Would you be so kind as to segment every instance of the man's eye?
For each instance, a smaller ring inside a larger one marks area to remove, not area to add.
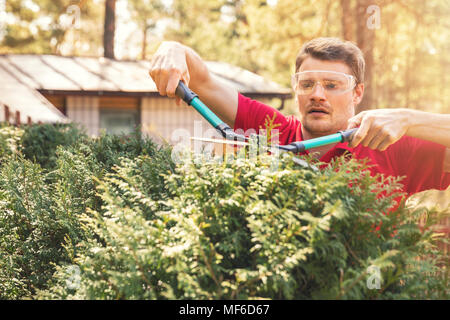
[[[335,81],[325,81],[325,83],[324,84],[326,89],[331,89],[329,90],[337,89],[341,87],[339,83]]]
[[[304,89],[312,88],[314,86],[314,82],[312,81],[300,81],[300,86]]]

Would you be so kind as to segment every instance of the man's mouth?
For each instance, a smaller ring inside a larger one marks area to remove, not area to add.
[[[329,114],[329,111],[328,113],[327,109],[319,107],[312,107],[309,111],[308,109],[308,114]]]

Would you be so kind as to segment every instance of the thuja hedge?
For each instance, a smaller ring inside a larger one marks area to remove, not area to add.
[[[449,299],[448,260],[435,246],[436,236],[426,227],[422,232],[416,222],[426,213],[429,226],[438,213],[424,208],[407,208],[403,202],[395,211],[390,210],[399,183],[396,179],[381,180],[364,173],[364,164],[340,160],[319,172],[297,166],[288,157],[280,159],[276,168],[268,155],[222,162],[201,162],[189,159],[175,166],[169,147],[160,147],[136,133],[130,136],[107,136],[91,139],[74,127],[42,125],[23,129],[3,127],[0,133],[0,298],[67,299],[391,299]],[[52,139],[41,139],[51,132]]]
[[[99,237],[83,224],[81,217],[90,210],[102,211],[102,200],[97,193],[96,187],[108,172],[123,159],[133,159],[141,154],[151,157],[146,177],[152,184],[148,191],[157,195],[159,191],[157,184],[162,185],[164,180],[158,173],[170,170],[173,163],[164,161],[170,158],[170,149],[157,147],[152,141],[142,138],[137,132],[130,136],[113,136],[105,135],[93,140],[73,125],[61,125],[55,126],[43,124],[22,129],[5,126],[0,129],[0,295],[0,299],[14,299],[35,297],[37,291],[48,288],[57,266],[70,264],[88,238]]]

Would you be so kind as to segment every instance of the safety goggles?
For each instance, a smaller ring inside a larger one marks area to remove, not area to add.
[[[318,83],[320,84],[327,94],[334,95],[340,95],[350,91],[356,86],[356,81],[354,76],[340,72],[317,70],[313,70],[309,71],[305,71],[296,73],[292,76],[292,85],[296,94],[301,95],[308,95],[312,93]]]

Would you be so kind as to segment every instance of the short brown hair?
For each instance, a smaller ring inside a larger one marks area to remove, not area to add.
[[[320,38],[316,38],[305,43],[300,50],[296,58],[296,72],[298,71],[304,60],[308,57],[312,57],[320,60],[335,61],[343,61],[352,70],[353,76],[355,76],[357,84],[364,82],[365,60],[361,51],[356,45],[349,41],[344,41],[338,38],[328,38],[322,37]]]

